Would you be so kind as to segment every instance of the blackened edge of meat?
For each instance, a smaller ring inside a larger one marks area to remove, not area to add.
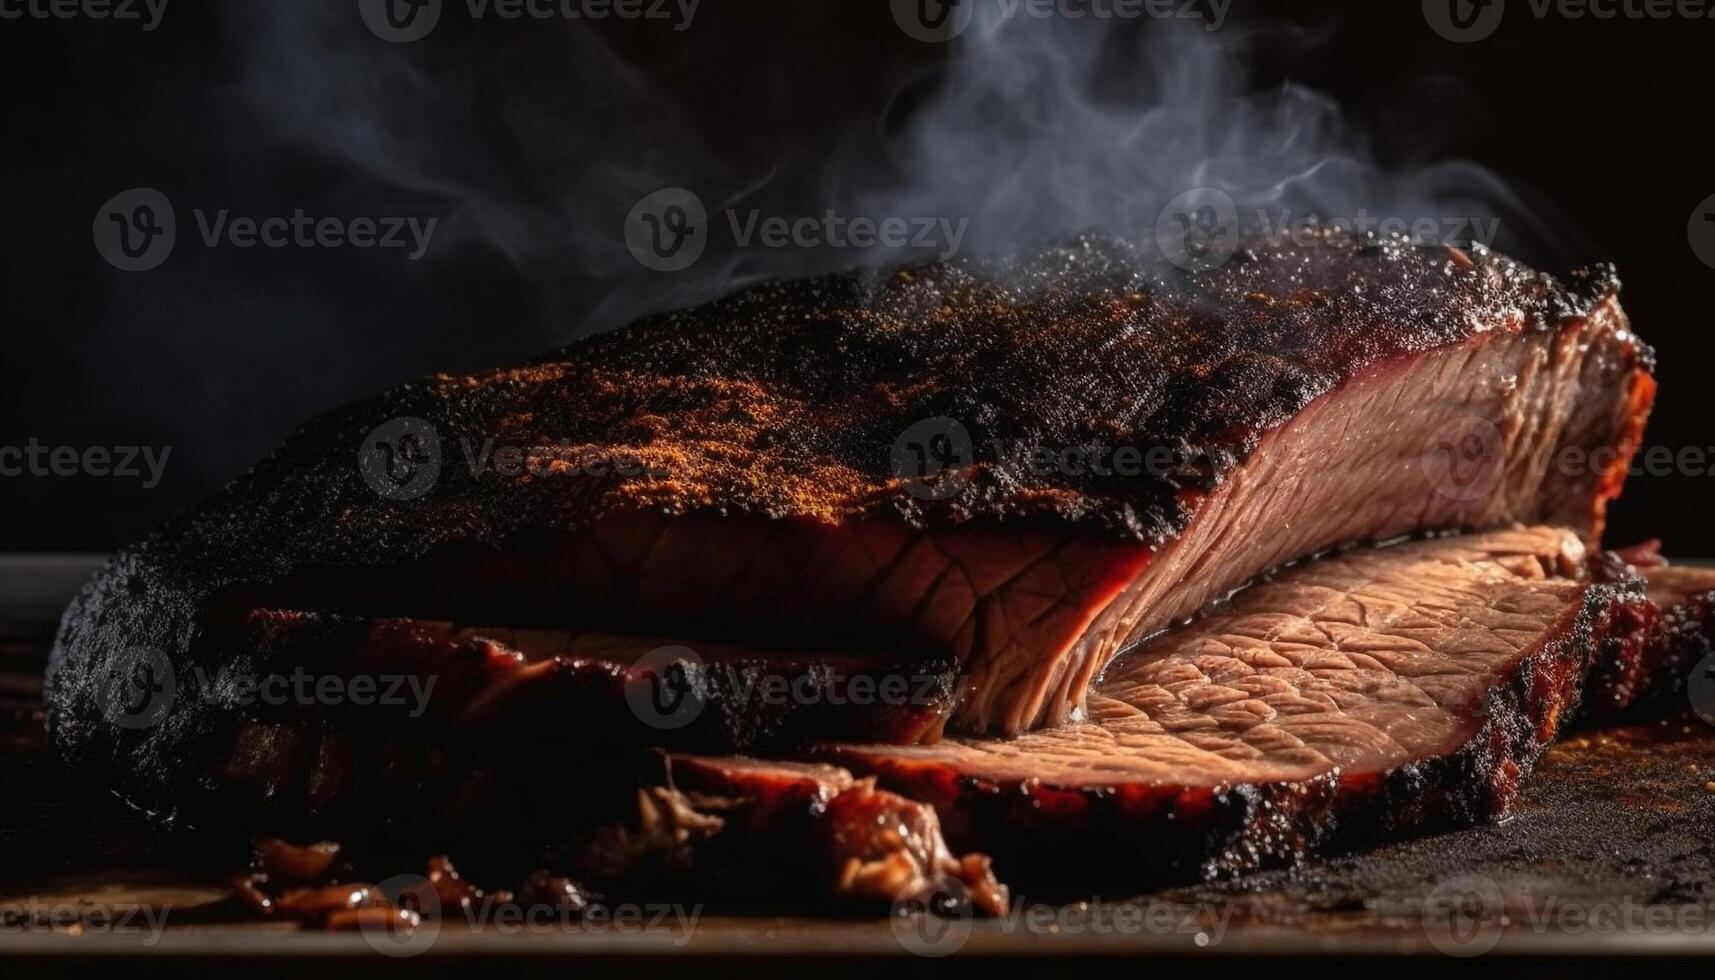
[[[483,818],[463,812],[492,780],[519,786],[558,814],[562,833],[634,785],[640,748],[717,753],[782,754],[824,738],[913,742],[944,718],[958,686],[957,665],[948,659],[896,665],[749,658],[620,660],[563,656],[534,660],[477,629],[448,634],[437,624],[261,609],[247,616],[217,674],[191,673],[173,680],[173,699],[196,707],[167,715],[158,726],[202,725],[160,769],[116,771],[112,786],[124,799],[182,805],[183,811],[159,815],[200,829],[231,822],[290,835],[347,834],[347,826],[369,823],[391,835],[445,848]],[[302,701],[292,684],[339,679],[342,696],[358,678],[371,680],[375,696],[363,701]],[[521,839],[551,840],[556,827],[516,819]],[[852,698],[853,688],[866,683],[869,691],[907,690],[902,698]],[[572,786],[571,800],[535,783],[536,773]],[[672,700],[671,710],[651,703],[658,696]]]
[[[1691,671],[1715,653],[1715,569],[1672,565],[1660,556],[1658,541],[1605,556],[1597,571],[1613,580],[1642,576],[1651,603],[1637,614],[1641,617],[1633,636],[1633,648],[1599,665],[1588,687],[1580,721],[1588,724],[1650,714],[1671,699],[1684,697]]]

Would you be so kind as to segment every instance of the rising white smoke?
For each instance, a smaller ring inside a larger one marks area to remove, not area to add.
[[[958,224],[960,254],[1001,251],[1093,230],[1148,241],[1166,204],[1193,188],[1214,188],[1233,199],[1245,224],[1273,226],[1306,218],[1434,220],[1452,237],[1498,237],[1497,246],[1531,252],[1564,234],[1498,176],[1474,162],[1411,160],[1383,166],[1366,137],[1331,98],[1299,85],[1255,89],[1250,64],[1260,47],[1310,49],[1316,38],[1280,25],[1151,23],[1017,16],[1018,3],[966,0],[977,5],[970,25],[926,76],[898,82],[900,121],[852,120],[847,142],[826,148],[782,143],[777,158],[762,166],[704,144],[679,92],[620,57],[583,23],[537,26],[528,45],[509,50],[454,33],[416,44],[389,45],[367,35],[344,4],[267,4],[233,17],[248,51],[240,94],[265,138],[336,161],[365,195],[392,191],[446,203],[437,259],[456,260],[460,248],[491,249],[507,257],[568,335],[610,328],[647,312],[702,301],[756,280],[934,257],[946,251],[945,234],[919,246],[768,248],[741,245],[733,229],[758,218],[897,218]],[[626,216],[640,199],[669,186],[693,190],[709,213],[707,250],[694,266],[667,274],[642,267],[625,246]],[[822,112],[814,78],[800,81],[804,113]],[[524,59],[530,70],[495,72],[494,58]],[[695,23],[674,42],[697,44]],[[746,125],[742,106],[727,125]]]

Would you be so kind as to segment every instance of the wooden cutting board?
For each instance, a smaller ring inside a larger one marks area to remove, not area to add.
[[[39,679],[58,605],[89,568],[89,560],[63,559],[0,562],[0,654],[0,897],[0,954],[16,966],[63,967],[69,961],[142,953],[161,963],[232,963],[249,973],[354,957],[464,972],[473,954],[515,965],[620,963],[627,973],[680,972],[689,961],[716,966],[743,957],[757,969],[821,975],[870,974],[881,957],[894,969],[946,970],[1004,959],[1064,974],[1069,957],[1330,954],[1353,956],[1498,954],[1715,956],[1715,732],[1689,712],[1571,736],[1549,751],[1514,815],[1505,822],[1230,881],[1065,905],[1022,900],[1015,915],[1000,921],[849,920],[721,915],[718,910],[642,908],[631,921],[446,923],[410,957],[382,957],[364,934],[302,931],[288,924],[234,921],[222,912],[229,893],[222,870],[196,859],[194,843],[160,841],[143,821],[88,788],[70,784],[43,745]]]

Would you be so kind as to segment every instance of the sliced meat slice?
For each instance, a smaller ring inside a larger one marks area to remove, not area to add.
[[[597,652],[610,667],[630,660],[640,641],[413,623],[342,624],[371,636],[354,659],[347,644],[335,661],[374,670],[417,658],[446,685],[424,728],[386,722],[373,734],[292,712],[244,724],[210,781],[243,788],[272,815],[306,810],[327,818],[305,833],[328,832],[382,812],[384,835],[431,831],[434,848],[535,852],[574,836],[556,866],[623,890],[676,878],[732,896],[805,902],[881,900],[884,880],[917,889],[936,879],[956,895],[990,888],[982,858],[943,859],[933,818],[946,828],[947,851],[994,853],[1007,880],[1084,891],[1230,870],[1491,817],[1506,807],[1542,745],[1564,723],[1586,675],[1644,677],[1674,643],[1708,649],[1713,572],[1650,567],[1650,600],[1635,569],[1609,555],[1587,563],[1575,534],[1541,527],[1408,543],[1329,556],[1285,571],[1123,656],[1097,686],[1089,720],[1010,741],[956,739],[929,749],[831,743],[817,750],[821,765],[672,754],[668,769],[599,739],[488,734],[462,741],[436,718],[446,705],[500,704],[538,666]],[[588,693],[560,689],[501,711],[567,732]],[[273,613],[256,620],[302,644],[314,635],[301,615]]]
[[[1563,529],[1535,527],[1340,553],[1304,565],[1245,591],[1196,621],[1147,642],[1118,660],[1095,688],[1087,721],[1010,740],[953,739],[934,747],[827,746],[819,755],[938,808],[953,846],[993,853],[1005,875],[1035,880],[1064,874],[1127,879],[1239,869],[1320,849],[1491,817],[1506,809],[1534,761],[1578,699],[1590,665],[1625,650],[1645,601],[1635,578],[1604,584],[1587,576],[1580,539]]]

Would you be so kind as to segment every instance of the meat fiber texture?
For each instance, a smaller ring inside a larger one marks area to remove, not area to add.
[[[669,878],[680,887],[737,886],[741,894],[877,902],[939,891],[993,913],[1006,899],[989,868],[1037,893],[1081,894],[1229,874],[1491,819],[1507,811],[1546,745],[1580,714],[1620,711],[1686,665],[1667,670],[1669,660],[1709,645],[1715,571],[1651,565],[1641,572],[1611,555],[1588,556],[1576,534],[1538,526],[1353,550],[1306,563],[1250,588],[1120,657],[1095,687],[1088,720],[1014,739],[951,739],[930,747],[828,743],[810,752],[821,765],[676,754],[641,799],[640,816],[580,837],[560,854],[573,872],[605,881]],[[690,814],[696,834],[648,832],[668,810]],[[900,814],[878,837],[876,807]]]
[[[437,623],[658,638],[665,645],[735,650],[727,660],[821,664],[836,656],[958,678],[929,688],[930,710],[842,718],[839,725],[896,743],[932,743],[946,732],[1015,734],[1066,723],[1084,706],[1090,683],[1116,653],[1270,568],[1331,547],[1429,530],[1549,523],[1595,542],[1652,400],[1651,353],[1628,331],[1611,269],[1588,270],[1563,283],[1493,254],[1331,234],[1312,242],[1244,247],[1223,268],[1197,274],[1147,262],[1125,243],[1090,238],[1016,259],[965,261],[764,286],[571,346],[525,368],[418,381],[313,421],[221,494],[118,555],[66,611],[47,675],[48,727],[61,752],[138,805],[167,814],[235,784],[266,813],[344,796],[339,766],[274,771],[287,758],[348,759],[403,745],[438,765],[491,751],[495,731],[537,732],[542,721],[612,702],[615,660],[530,656],[498,644],[455,644],[471,677],[509,662],[535,667],[494,724],[358,733],[323,724],[320,707],[262,715],[222,679],[304,666],[349,670],[361,642],[306,644],[257,623],[344,624],[347,638],[389,629],[432,647]],[[789,718],[774,726],[707,725],[679,749],[768,751],[800,746],[816,727]],[[1125,447],[1172,464],[1127,474],[1032,465],[1036,448]],[[164,715],[141,724],[114,711],[142,664],[175,692]],[[513,474],[464,464],[490,447],[554,447],[554,460]],[[1481,477],[1435,470],[1439,446],[1466,452],[1474,433]],[[935,473],[900,466],[916,449],[947,465]],[[1555,470],[1568,449],[1593,462],[1572,474]],[[609,745],[650,735],[616,726]]]
[[[1059,863],[1088,856],[1091,876],[1132,881],[1245,869],[1263,863],[1493,818],[1507,810],[1539,754],[1578,706],[1590,675],[1639,656],[1656,615],[1635,574],[1596,580],[1577,537],[1564,529],[1538,526],[1361,550],[1325,557],[1243,591],[1228,602],[1120,657],[1094,689],[1089,720],[1011,740],[952,739],[932,747],[828,746],[821,755],[939,809],[953,844],[995,855],[1006,871],[1041,879]]]

